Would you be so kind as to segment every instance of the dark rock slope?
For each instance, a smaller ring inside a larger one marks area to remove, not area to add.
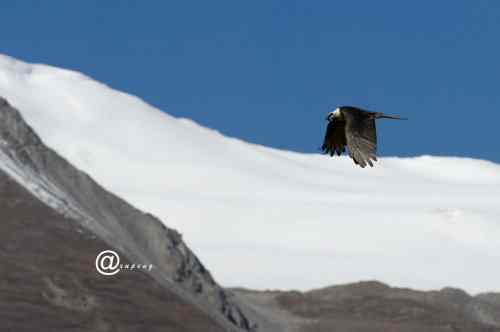
[[[27,331],[167,331],[175,332],[224,331],[214,319],[175,293],[167,289],[147,274],[139,271],[129,272],[121,271],[113,277],[103,277],[95,272],[94,261],[98,252],[111,247],[74,220],[63,216],[33,197],[34,196],[0,170],[0,331],[22,332]]]
[[[220,287],[185,243],[179,233],[166,227],[154,216],[139,211],[97,184],[86,174],[77,169],[44,144],[23,119],[20,113],[0,97],[0,330],[9,325],[13,331],[53,330],[60,326],[75,331],[81,326],[95,327],[89,330],[126,330],[124,326],[151,331],[165,325],[164,331],[251,331],[255,326],[245,316],[230,293]],[[121,271],[116,276],[106,277],[97,274],[94,263],[97,253],[104,249],[115,249],[129,262],[146,263],[154,265],[151,271]],[[40,317],[39,323],[25,321],[32,314]]]

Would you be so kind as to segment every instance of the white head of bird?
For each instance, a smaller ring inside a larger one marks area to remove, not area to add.
[[[342,118],[342,115],[339,108],[336,108],[336,109],[328,114],[327,119],[329,122],[335,119],[339,119]]]

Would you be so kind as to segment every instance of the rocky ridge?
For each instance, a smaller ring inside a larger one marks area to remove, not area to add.
[[[178,232],[165,226],[162,222],[152,215],[138,210],[100,186],[86,174],[76,168],[50,148],[46,146],[32,129],[23,119],[19,111],[14,108],[4,99],[0,97],[0,169],[14,179],[40,200],[63,216],[76,221],[79,225],[101,239],[111,247],[120,251],[130,262],[145,262],[153,264],[154,268],[148,273],[160,284],[213,317],[228,331],[239,330],[250,331],[256,328],[255,324],[249,321],[237,304],[233,300],[232,295],[217,284],[209,272],[187,246]]]

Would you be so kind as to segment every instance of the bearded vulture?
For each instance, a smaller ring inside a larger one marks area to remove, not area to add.
[[[345,147],[347,146],[349,156],[353,159],[354,163],[363,168],[369,165],[373,167],[372,161],[377,161],[376,153],[377,151],[377,140],[375,120],[384,118],[389,119],[406,120],[406,119],[394,116],[388,116],[382,113],[368,111],[352,106],[342,106],[335,109],[335,111],[329,113],[326,119],[328,124],[322,148],[323,153],[333,156],[335,153],[339,156],[346,151]]]

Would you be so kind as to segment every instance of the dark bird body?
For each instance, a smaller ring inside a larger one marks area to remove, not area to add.
[[[332,156],[336,153],[339,157],[345,151],[347,146],[349,155],[354,161],[358,165],[363,168],[367,165],[373,166],[373,161],[377,161],[376,152],[377,154],[377,137],[375,119],[390,119],[405,120],[401,117],[389,116],[382,113],[366,111],[356,107],[348,106],[341,106],[334,111],[329,113],[327,118],[328,124],[322,148],[323,152]]]

